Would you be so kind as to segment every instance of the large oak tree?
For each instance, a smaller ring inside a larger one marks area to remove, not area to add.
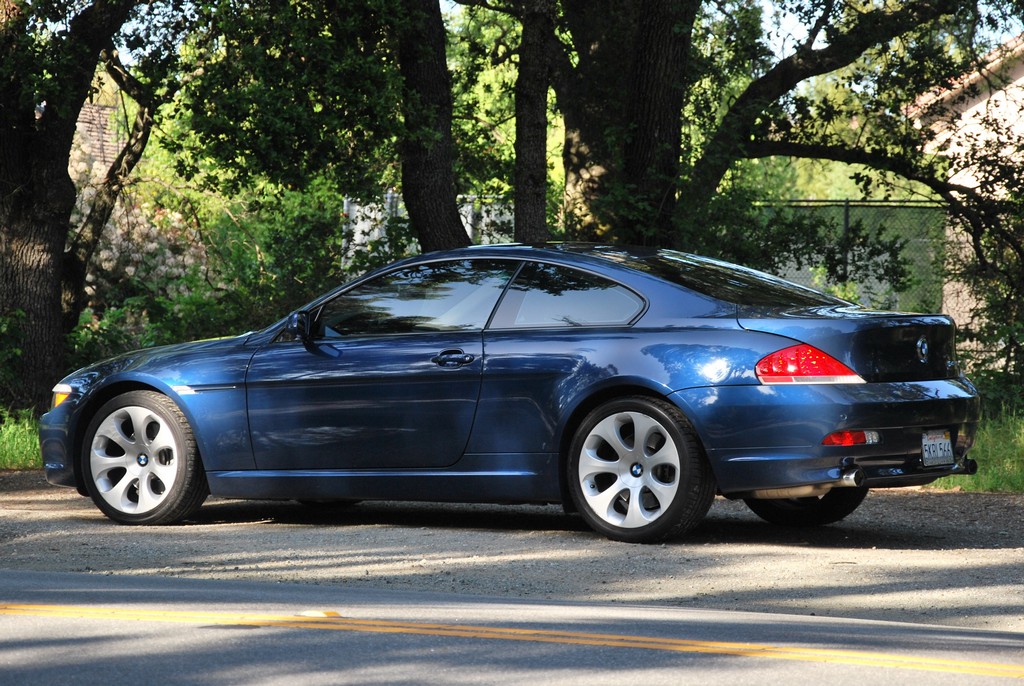
[[[407,209],[425,251],[469,243],[455,204],[451,134],[452,98],[445,57],[445,32],[438,3],[431,0],[397,0],[393,2],[330,2],[299,6],[288,2],[246,3],[144,3],[133,0],[99,0],[79,5],[0,0],[0,331],[9,334],[0,344],[0,404],[41,407],[64,370],[65,336],[84,304],[85,267],[119,194],[147,144],[157,108],[183,86],[187,106],[203,105],[196,123],[204,154],[218,160],[237,184],[262,175],[301,185],[312,175],[333,167],[357,196],[369,173],[379,169],[380,155],[370,154],[358,165],[351,160],[396,136]],[[79,113],[95,87],[96,69],[103,65],[138,107],[125,147],[107,174],[84,224],[72,232],[71,219],[77,193],[67,170]],[[132,51],[135,74],[129,73],[118,58],[118,50]],[[396,69],[377,70],[381,47]],[[348,87],[352,74],[383,78]],[[183,154],[181,168],[188,169],[190,160]]]
[[[63,371],[64,335],[62,299],[65,248],[76,191],[67,169],[79,112],[92,91],[95,73],[102,54],[114,47],[114,40],[141,3],[136,0],[95,0],[72,9],[59,3],[26,3],[19,0],[0,0],[0,318],[17,323],[14,334],[0,344],[8,353],[0,390],[0,401],[28,406],[41,403]]]
[[[1014,205],[994,206],[982,191],[953,187],[945,173],[950,160],[928,155],[929,128],[914,128],[906,107],[927,90],[950,86],[961,73],[978,65],[990,39],[1014,23],[1019,9],[1011,2],[981,4],[950,0],[873,2],[782,0],[770,6],[788,18],[773,29],[761,5],[740,0],[464,0],[464,4],[516,18],[520,26],[516,91],[517,235],[534,240],[545,236],[538,211],[545,198],[541,168],[546,127],[540,116],[550,86],[564,125],[566,235],[727,252],[739,234],[757,230],[720,222],[715,212],[729,193],[731,172],[744,161],[779,154],[854,162],[923,183],[949,202],[968,230],[980,272],[1021,281],[1020,226],[1012,220]],[[74,4],[0,0],[0,329],[19,333],[0,343],[0,402],[39,403],[63,368],[62,282],[73,295],[79,265],[96,233],[69,238],[69,219],[76,195],[66,169],[76,120],[103,56],[116,74],[115,47],[134,51],[139,85],[151,64],[163,65],[153,74],[193,74],[179,101],[192,131],[179,150],[183,169],[192,173],[214,159],[226,182],[241,184],[261,177],[299,188],[314,176],[330,175],[345,193],[371,195],[387,177],[400,186],[422,247],[429,250],[467,243],[455,207],[452,99],[440,5],[436,0],[229,0],[183,4],[98,0]],[[1019,169],[1005,161],[992,166],[993,188],[1013,188]],[[114,193],[146,139],[143,121],[134,148],[110,177]],[[847,99],[806,87],[825,76],[846,84]],[[188,66],[166,64],[182,48]],[[140,95],[143,114],[159,102]],[[800,27],[787,38],[780,27]],[[978,161],[993,159],[978,148]],[[149,78],[150,96],[160,92]]]

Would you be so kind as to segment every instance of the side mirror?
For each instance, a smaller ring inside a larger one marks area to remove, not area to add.
[[[296,311],[291,314],[288,319],[285,330],[296,338],[302,341],[308,341],[311,337],[311,333],[310,329],[311,323],[310,316],[307,311]]]

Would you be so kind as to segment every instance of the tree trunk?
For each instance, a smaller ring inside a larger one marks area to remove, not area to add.
[[[555,36],[547,41],[555,72],[553,81],[565,126],[563,161],[566,176],[563,203],[567,236],[584,240],[600,240],[609,238],[614,222],[615,199],[610,191],[621,168],[621,148],[626,132],[630,72],[640,3],[611,0],[564,0],[562,4],[566,26],[575,46],[575,60],[571,59]]]
[[[645,0],[639,22],[628,118],[630,130],[623,154],[623,182],[635,212],[624,212],[618,233],[624,242],[658,245],[668,245],[671,241],[680,167],[684,88],[694,25],[701,2],[697,0]]]
[[[61,259],[75,197],[75,188],[68,174],[68,158],[61,140],[66,140],[69,152],[71,133],[55,134],[48,141],[24,129],[18,132],[5,131],[0,149],[0,303],[0,316],[20,321],[20,336],[4,341],[0,345],[21,351],[11,367],[0,374],[6,383],[0,389],[0,405],[42,408],[52,387],[64,372],[64,335],[61,312]]]
[[[567,25],[578,55],[575,65],[560,54],[553,80],[567,130],[563,155],[566,179],[565,200],[569,234],[586,239],[613,240],[632,243],[663,244],[670,241],[680,166],[682,125],[681,112],[685,94],[685,80],[694,24],[701,2],[697,0],[644,0],[630,3],[583,0],[567,0],[563,3]]]
[[[519,67],[515,90],[516,137],[515,145],[514,214],[514,240],[523,243],[538,243],[548,240],[550,234],[546,219],[547,173],[547,123],[548,59],[544,46],[547,36],[554,32],[554,0],[525,0],[521,8],[522,39],[519,54]]]
[[[100,53],[125,22],[136,2],[124,0],[86,5],[68,21],[66,30],[55,35],[45,51],[37,45],[42,36],[33,34],[20,8],[5,2],[0,13],[0,318],[23,321],[20,339],[0,341],[0,353],[12,363],[0,372],[0,405],[41,408],[46,405],[50,390],[65,370],[61,291],[63,254],[76,194],[67,169],[79,111],[90,91]]]
[[[403,113],[405,120],[404,139],[401,144],[403,197],[410,220],[424,252],[460,247],[470,243],[458,211],[453,166],[454,154],[451,128],[453,112],[451,80],[446,61],[446,35],[438,0],[401,0],[403,16],[398,27],[399,66],[404,88]]]

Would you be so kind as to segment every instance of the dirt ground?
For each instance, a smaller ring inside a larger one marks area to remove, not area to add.
[[[977,494],[919,489],[872,492],[860,509],[839,524],[813,529],[787,529],[763,523],[741,503],[717,499],[703,525],[681,541],[643,547],[613,542],[591,533],[577,516],[565,515],[559,507],[365,503],[346,509],[319,509],[298,504],[212,499],[185,525],[162,527],[126,527],[109,522],[90,502],[73,491],[47,485],[41,472],[0,472],[0,569],[250,580],[453,593],[539,600],[592,601],[891,620],[1022,632],[1024,641],[1024,495]]]

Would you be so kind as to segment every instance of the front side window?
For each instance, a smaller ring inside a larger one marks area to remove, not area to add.
[[[645,303],[640,297],[626,287],[597,275],[561,266],[536,263],[526,264],[510,286],[492,324],[492,328],[536,328],[627,325],[643,310]]]
[[[427,331],[453,331],[482,329],[516,266],[515,262],[495,260],[460,260],[412,266],[388,273],[344,292],[323,306],[318,316],[318,331],[324,339],[358,335],[402,334]]]

